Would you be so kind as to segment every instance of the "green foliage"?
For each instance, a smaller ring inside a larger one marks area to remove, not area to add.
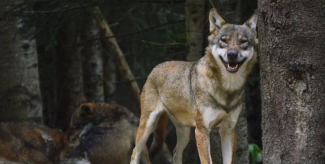
[[[262,150],[257,146],[259,145],[253,144],[249,144],[248,147],[250,162],[252,164],[258,164],[262,162]]]

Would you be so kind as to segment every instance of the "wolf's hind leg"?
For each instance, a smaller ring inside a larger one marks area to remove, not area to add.
[[[140,160],[140,156],[144,149],[146,145],[148,138],[155,128],[159,117],[163,111],[162,109],[157,109],[159,110],[149,111],[143,111],[146,112],[141,114],[140,123],[137,132],[136,141],[136,145],[134,149],[133,148],[133,153],[131,159],[131,164],[139,164]]]

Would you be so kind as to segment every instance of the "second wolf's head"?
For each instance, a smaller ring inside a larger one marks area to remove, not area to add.
[[[209,37],[209,47],[218,65],[225,65],[221,69],[223,73],[229,73],[234,74],[239,73],[239,74],[248,69],[245,68],[251,60],[254,60],[252,63],[254,63],[256,57],[255,51],[255,47],[257,43],[256,32],[256,26],[257,16],[256,11],[253,15],[249,20],[242,25],[227,24],[214,8],[210,12],[209,17],[210,27],[210,31],[211,35]]]
[[[114,124],[128,122],[128,124],[134,125],[137,126],[138,122],[138,118],[131,113],[130,111],[125,108],[121,106],[112,104],[102,103],[87,102],[86,98],[82,96],[79,100],[78,105],[78,106],[71,119],[70,127],[75,128],[84,127],[90,123],[94,126],[110,126]]]
[[[138,123],[138,118],[125,108],[121,106],[112,104],[88,102],[85,97],[81,97],[78,103],[78,106],[71,119],[71,126],[68,137],[69,142],[73,144],[73,150],[68,155],[68,157],[72,157],[82,155],[86,155],[89,161],[94,164],[103,163],[128,163],[133,144]]]

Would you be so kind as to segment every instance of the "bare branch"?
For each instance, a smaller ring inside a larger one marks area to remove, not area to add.
[[[212,5],[213,8],[215,8],[214,4],[213,4],[212,0],[209,0],[211,5]]]
[[[179,23],[185,22],[185,20],[181,20],[174,22],[170,22],[155,26],[142,30],[129,33],[121,34],[122,35],[117,35],[105,37],[101,37],[90,39],[85,41],[81,41],[75,45],[68,45],[65,47],[77,46],[90,42],[102,39],[106,39],[119,37],[124,36],[132,35],[148,31],[152,30],[168,25]]]
[[[26,14],[50,14],[60,12],[66,12],[66,11],[78,9],[87,7],[91,6],[95,6],[94,5],[93,3],[89,4],[82,5],[71,7],[67,7],[59,9],[57,9],[49,11],[25,11]],[[167,3],[171,4],[180,3],[185,3],[185,0],[179,0],[175,1],[171,0],[167,1],[160,0],[152,1],[147,0],[141,1],[142,0],[138,1],[134,1],[130,3]],[[110,2],[108,1],[103,1],[105,2],[96,3],[96,5],[105,4],[103,3],[108,3]],[[115,3],[124,3],[122,2],[116,1]],[[112,3],[112,2],[110,3],[111,5]]]
[[[60,9],[58,9],[50,11],[25,11],[26,14],[50,14],[60,12],[66,12],[66,11],[78,9],[87,7],[91,6],[91,4],[87,4],[85,5],[76,6],[72,7],[68,7]]]
[[[157,46],[162,46],[160,47],[167,46],[186,46],[186,44],[184,43],[174,43],[164,44],[156,43],[144,40],[141,41],[144,43],[151,44]]]
[[[174,0],[176,1],[172,0],[168,0],[170,1],[164,0],[157,0],[153,1],[145,0],[142,1],[138,0],[140,1],[136,1],[134,2],[141,3],[168,3],[172,4],[177,3],[185,3],[185,0]]]

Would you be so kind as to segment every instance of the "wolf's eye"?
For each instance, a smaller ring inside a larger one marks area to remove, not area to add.
[[[227,38],[228,37],[224,36],[223,37],[222,36],[220,40],[219,43],[220,48],[225,48],[227,45]]]
[[[247,40],[241,40],[240,43],[243,44],[247,43],[249,41]]]
[[[243,50],[247,50],[248,46],[248,40],[246,39],[244,39],[240,41],[240,44]]]
[[[219,40],[222,42],[226,43],[227,41],[226,37],[223,37]]]

